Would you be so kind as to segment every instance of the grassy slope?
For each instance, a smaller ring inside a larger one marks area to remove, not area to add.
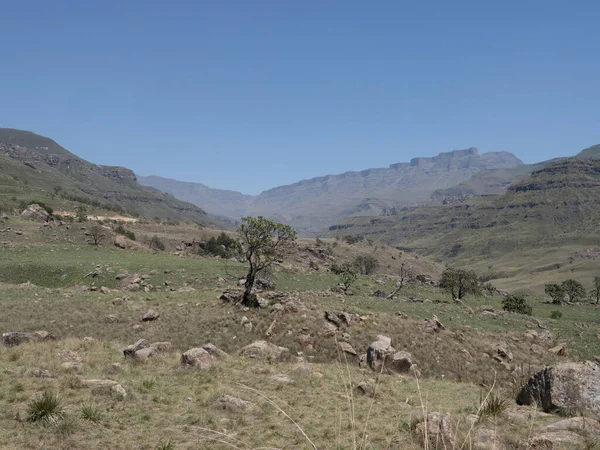
[[[38,231],[35,224],[11,220],[12,229],[23,229],[24,235],[4,234],[14,246],[0,250],[0,332],[45,329],[59,336],[59,342],[0,350],[0,448],[38,448],[42,442],[49,448],[154,448],[170,439],[177,449],[231,447],[208,439],[214,429],[256,448],[263,445],[296,449],[308,448],[305,438],[271,405],[245,385],[260,390],[294,417],[319,448],[352,448],[353,430],[368,432],[368,448],[419,449],[409,430],[411,422],[422,414],[421,398],[428,409],[451,413],[458,421],[462,440],[468,428],[465,416],[476,411],[482,393],[496,378],[500,395],[510,397],[529,372],[560,359],[548,353],[536,355],[521,334],[532,326],[531,318],[515,315],[493,318],[451,303],[406,303],[374,298],[368,295],[376,289],[392,290],[394,278],[384,274],[396,272],[403,259],[388,259],[376,277],[360,277],[351,296],[332,295],[324,292],[338,281],[329,271],[282,271],[277,274],[278,290],[294,295],[307,310],[275,317],[267,310],[249,311],[222,303],[218,298],[224,288],[233,286],[244,273],[244,265],[211,258],[187,257],[82,245],[81,230],[72,228],[70,237],[61,230]],[[303,349],[295,338],[300,333],[318,336],[325,310],[340,310],[362,314],[363,322],[345,329],[354,348],[361,354],[378,333],[391,336],[396,348],[410,351],[422,374],[418,385],[413,377],[384,376],[379,379],[375,403],[359,395],[349,403],[344,386],[350,376],[353,385],[377,375],[339,357],[334,339],[317,338],[313,350]],[[560,321],[547,318],[556,307],[535,301],[533,315],[548,324],[556,342],[567,342],[573,359],[585,359],[600,353],[595,331],[600,323],[592,305],[564,308]],[[178,364],[179,353],[139,364],[124,361],[120,349],[142,337],[153,341],[169,341],[180,351],[212,341],[232,356],[207,373],[184,370]],[[263,338],[274,317],[277,321],[270,341],[305,354],[318,377],[295,372],[293,363],[269,364],[240,360],[237,350],[255,340]],[[14,420],[26,416],[27,403],[45,389],[60,393],[68,418],[58,427],[44,427]],[[76,284],[116,287],[115,274],[124,269],[149,276],[148,282],[161,288],[158,292],[78,292],[65,287]],[[129,397],[123,402],[109,393],[81,388],[79,379],[110,378],[124,385]],[[491,361],[487,355],[497,341],[507,341],[515,356],[512,366],[524,371],[524,376],[516,374]],[[256,402],[259,406],[254,414],[226,411],[215,405],[215,398],[225,393]],[[526,437],[528,430],[504,418],[488,419],[481,425],[502,428],[507,444]],[[433,286],[408,286],[402,295],[444,302],[448,296]],[[67,350],[77,351],[84,361],[83,373],[75,374],[62,369],[58,353]],[[382,256],[388,249],[340,244],[334,250],[335,259],[351,258],[356,252],[373,251]],[[435,336],[421,330],[422,320],[436,315],[448,328]],[[82,406],[91,401],[103,414],[96,425],[80,418]],[[140,324],[139,316],[151,307],[162,315],[157,322]],[[475,308],[485,302],[500,308],[500,299],[467,298],[467,304]],[[183,227],[172,227],[169,234],[188,239],[197,232]],[[280,373],[291,377],[293,384],[281,384],[270,379]],[[139,225],[135,234],[155,233],[154,225]],[[246,316],[255,324],[251,333],[242,326],[241,317]],[[104,274],[94,278],[84,276],[98,265]],[[118,317],[119,323],[109,325],[103,320],[109,313]],[[535,418],[534,431],[551,419]],[[195,292],[176,292],[182,286],[194,286]],[[40,378],[39,369],[49,371],[53,378]],[[93,336],[99,343],[85,343],[83,336]],[[110,369],[113,363],[122,363],[122,371]],[[409,320],[398,317],[398,310],[408,315]],[[11,284],[30,281],[37,286]],[[473,357],[464,359],[463,348]]]
[[[61,208],[65,205],[70,206],[66,199],[62,203],[52,198],[54,188],[60,185],[64,194],[88,198],[119,205],[132,213],[151,218],[155,217],[197,221],[209,225],[227,227],[227,222],[209,215],[194,205],[180,201],[171,196],[145,187],[132,180],[126,179],[117,180],[104,177],[97,171],[98,167],[77,157],[50,139],[25,131],[0,128],[0,143],[20,145],[41,154],[56,154],[62,161],[77,160],[82,164],[67,164],[62,162],[55,166],[51,166],[41,161],[26,157],[24,161],[12,159],[5,155],[0,155],[0,199],[14,207],[17,203],[12,198],[31,200],[36,199],[51,203]],[[26,166],[26,161],[35,167]]]

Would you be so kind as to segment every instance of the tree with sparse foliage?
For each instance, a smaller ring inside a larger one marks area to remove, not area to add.
[[[377,258],[372,255],[358,255],[354,261],[354,265],[357,269],[362,275],[369,275],[373,274],[375,270],[379,267],[379,262]]]
[[[442,277],[440,283],[440,287],[444,289],[451,294],[453,299],[461,299],[468,294],[481,294],[481,288],[476,273],[473,271],[462,269],[447,268],[442,274]]]
[[[544,290],[547,295],[551,297],[553,304],[561,305],[563,301],[566,294],[562,285],[554,284],[546,284]]]
[[[396,285],[396,289],[390,293],[387,297],[389,299],[393,298],[396,294],[402,290],[408,280],[414,279],[414,271],[412,266],[402,263],[400,268],[399,279]]]
[[[105,238],[105,235],[104,230],[101,226],[97,225],[96,225],[91,228],[89,236],[90,236],[90,240],[89,243],[95,246],[99,246]]]
[[[289,225],[281,224],[260,216],[256,217],[243,217],[237,231],[242,243],[242,253],[248,264],[248,272],[246,277],[243,305],[253,307],[259,306],[256,297],[251,293],[258,274],[271,266],[274,261],[282,257],[295,245],[297,234]]]
[[[521,295],[516,295],[508,294],[502,301],[502,305],[504,310],[511,312],[528,315],[532,315],[532,307],[528,303],[525,297]]]
[[[561,285],[567,295],[570,302],[579,301],[577,300],[583,299],[586,295],[586,291],[583,285],[579,282],[573,279],[569,279],[564,281]]]

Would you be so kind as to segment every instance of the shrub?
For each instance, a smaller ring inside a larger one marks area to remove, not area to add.
[[[356,281],[357,277],[357,270],[352,264],[346,263],[340,266],[333,265],[331,269],[333,273],[335,273],[340,279],[341,284],[347,289]]]
[[[365,238],[362,236],[357,236],[347,235],[342,237],[342,239],[347,243],[351,245],[359,242],[363,240]]]
[[[562,316],[562,312],[557,310],[555,310],[551,312],[550,317],[553,319],[560,319]]]
[[[29,402],[27,409],[27,421],[32,422],[40,422],[46,424],[52,424],[56,425],[60,419],[64,418],[64,413],[61,407],[60,398],[48,391],[45,391],[41,396]]]
[[[442,277],[440,281],[440,287],[452,295],[452,299],[461,299],[468,294],[480,294],[481,290],[476,273],[469,270],[448,268],[442,273]]]
[[[226,258],[234,255],[239,252],[240,248],[239,244],[235,238],[230,237],[223,232],[216,238],[212,237],[206,242],[200,244],[200,249],[202,253],[214,256],[218,256]]]
[[[481,400],[482,406],[481,405],[480,416],[482,418],[488,416],[494,417],[498,417],[508,406],[509,401],[505,398],[502,398],[498,395],[491,391],[485,400],[486,401]]]
[[[357,270],[363,275],[371,275],[379,266],[379,262],[375,256],[369,255],[361,255],[356,257],[353,263]]]
[[[582,299],[586,296],[586,291],[583,285],[579,282],[573,279],[569,279],[564,281],[561,285],[564,291],[567,295],[569,297],[569,301],[573,302]]]
[[[502,301],[502,305],[504,310],[511,312],[528,315],[532,315],[532,307],[527,302],[524,296],[508,294]]]
[[[92,403],[87,403],[83,405],[81,412],[81,417],[86,420],[96,423],[100,422],[103,418],[103,414],[101,408],[96,405]]]
[[[565,293],[564,289],[561,285],[555,284],[546,284],[545,287],[545,293],[550,296],[554,304],[561,304],[564,299]]]
[[[136,239],[135,235],[133,232],[126,229],[121,225],[119,225],[113,230],[117,233],[122,235],[131,240],[135,241]]]
[[[151,239],[149,244],[149,248],[153,250],[165,251],[165,246],[163,241],[156,235],[154,235]]]

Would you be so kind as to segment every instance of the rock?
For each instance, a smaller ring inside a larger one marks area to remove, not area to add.
[[[270,377],[271,380],[282,384],[292,384],[293,380],[289,377],[285,375],[281,374],[277,374]]]
[[[387,362],[386,366],[388,369],[398,373],[408,373],[413,366],[412,355],[408,352],[404,351],[400,351],[393,354],[391,361]]]
[[[62,370],[69,373],[81,373],[83,370],[83,364],[80,362],[70,361],[68,361],[61,364],[61,366]]]
[[[217,358],[224,358],[228,356],[228,354],[224,351],[220,349],[213,344],[209,343],[204,345],[201,347],[211,355]]]
[[[123,249],[127,249],[127,239],[123,236],[119,234],[117,234],[114,239],[114,245],[119,248]]]
[[[198,369],[205,370],[210,368],[217,364],[217,358],[212,355],[206,350],[203,348],[192,348],[182,354],[180,361],[181,365]]]
[[[456,427],[454,422],[450,416],[441,414],[437,412],[432,412],[414,426],[414,432],[416,436],[423,444],[427,448],[446,448],[451,449],[456,448]]]
[[[105,379],[89,379],[87,380],[81,380],[82,387],[86,387],[97,391],[106,392],[113,394],[117,397],[123,400],[126,398],[127,394],[124,388],[117,382],[113,380]]]
[[[124,288],[130,286],[130,285],[135,284],[139,285],[142,281],[140,276],[136,273],[134,274],[130,274],[126,276],[119,281],[118,285],[120,288]]]
[[[4,346],[9,347],[17,346],[26,343],[31,342],[35,342],[35,343],[52,341],[56,340],[56,337],[50,333],[46,331],[38,331],[34,332],[8,332],[3,334],[3,342]]]
[[[280,361],[284,360],[289,354],[289,350],[284,347],[280,347],[274,344],[264,341],[255,341],[242,349],[240,353],[244,358],[260,360],[265,362]]]
[[[315,339],[311,336],[310,335],[302,334],[297,337],[297,340],[300,345],[304,348],[311,347],[313,347],[315,343]]]
[[[357,352],[354,349],[349,343],[345,342],[339,342],[338,345],[341,351],[342,350],[344,352],[354,356],[358,356]]]
[[[373,382],[371,381],[361,381],[355,388],[355,392],[369,397],[373,397],[375,394],[375,386]]]
[[[563,343],[560,344],[548,350],[551,353],[556,354],[556,355],[565,357],[568,356],[568,352],[567,345]]]
[[[34,203],[28,206],[21,214],[21,218],[42,223],[47,222],[50,218],[49,213],[43,208],[39,205]]]
[[[354,322],[358,322],[360,320],[357,315],[344,312],[334,311],[325,311],[325,319],[333,324],[338,328],[340,328],[343,326],[351,326]]]
[[[241,301],[242,297],[241,293],[238,291],[226,291],[220,296],[220,300],[221,300],[228,303],[237,303]]]
[[[439,320],[435,315],[432,319],[425,319],[425,320],[422,326],[422,330],[425,332],[432,333],[437,333],[443,330],[445,330],[445,326]]]
[[[65,350],[60,352],[56,354],[58,360],[65,362],[82,362],[83,359],[81,357],[77,352],[69,350]]]
[[[119,322],[119,318],[115,315],[109,315],[104,318],[104,323],[109,324],[115,324]]]
[[[196,292],[196,289],[190,286],[185,286],[180,288],[176,291],[179,293],[187,293]]]
[[[140,321],[145,322],[157,320],[159,318],[160,314],[155,311],[151,309],[145,313],[141,316]]]
[[[336,335],[338,331],[338,329],[336,326],[329,322],[325,322],[319,331],[319,335],[323,337],[332,337]]]
[[[378,298],[385,298],[386,296],[386,292],[382,290],[378,289],[371,295]]]
[[[32,375],[37,378],[48,378],[46,379],[54,378],[54,376],[49,370],[45,369],[38,368],[33,370]]]
[[[580,448],[585,444],[583,437],[576,433],[571,431],[557,431],[553,432],[548,432],[539,434],[531,439],[527,448],[533,450],[573,449]]]
[[[540,431],[543,433],[547,432],[566,431],[570,431],[578,433],[584,433],[594,435],[600,435],[600,422],[594,419],[581,417],[573,417],[571,418],[565,419],[546,426]]]
[[[395,313],[397,314],[396,315],[400,317],[402,319],[408,319],[408,315],[406,313],[399,311]]]
[[[140,339],[134,344],[127,347],[123,350],[123,353],[125,357],[134,357],[136,352],[142,349],[149,347],[149,342],[145,339]]]
[[[269,277],[262,276],[258,276],[255,282],[255,287],[260,290],[266,291],[269,290],[274,290],[276,286],[274,281]]]
[[[506,446],[503,444],[501,439],[498,433],[494,429],[480,428],[475,431],[473,435],[473,443],[472,450],[505,450]]]
[[[507,342],[500,342],[494,346],[493,355],[494,359],[500,362],[509,362],[513,360],[513,355],[508,346]]]
[[[522,387],[517,397],[517,403],[521,405],[529,405],[534,402],[545,412],[552,412],[558,409],[569,411],[584,411],[600,416],[600,367],[578,363],[563,363],[555,366],[546,368],[532,376],[526,385]]]
[[[222,409],[233,412],[243,412],[252,411],[256,409],[256,405],[252,402],[240,399],[240,398],[229,395],[224,395],[216,398],[216,406]]]
[[[376,341],[379,341],[384,343],[390,346],[392,341],[390,337],[383,335],[377,335],[376,337]]]
[[[546,351],[544,348],[537,344],[532,344],[530,347],[531,352],[538,355],[542,355],[546,353]]]
[[[367,364],[373,371],[377,372],[381,372],[392,357],[396,352],[394,348],[390,345],[390,342],[381,340],[376,340],[371,344],[367,350]]]
[[[265,333],[266,338],[267,337],[271,337],[273,335],[276,323],[278,322],[276,321],[278,320],[274,319],[267,329]]]
[[[173,346],[170,342],[157,342],[153,343],[146,347],[135,351],[134,356],[139,359],[147,359],[157,355],[172,354],[175,350]]]
[[[103,286],[100,288],[100,292],[103,294],[109,294],[110,292],[110,291],[107,287]]]

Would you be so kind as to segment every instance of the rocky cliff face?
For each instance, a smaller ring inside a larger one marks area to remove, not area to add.
[[[385,215],[397,208],[428,202],[434,190],[447,188],[463,182],[482,170],[517,167],[524,164],[511,153],[503,152],[479,154],[476,148],[441,153],[435,157],[414,158],[408,163],[395,163],[386,168],[367,169],[359,172],[349,172],[303,180],[293,184],[270,189],[257,196],[245,196],[237,192],[213,190],[201,184],[179,182],[158,177],[140,177],[141,183],[169,193],[179,198],[196,204],[209,212],[237,219],[244,215],[263,215],[288,223],[306,233],[323,229],[347,216],[358,215]]]

